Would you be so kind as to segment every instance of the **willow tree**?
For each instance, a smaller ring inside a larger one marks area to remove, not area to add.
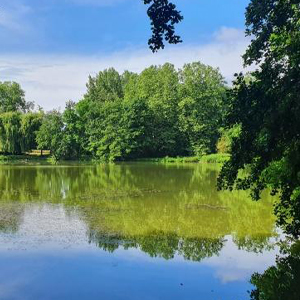
[[[8,112],[0,114],[0,151],[5,153],[16,154],[20,154],[21,152],[21,134],[20,130],[21,124],[21,113],[19,112]]]
[[[20,122],[20,129],[19,127],[21,137],[20,144],[20,146],[22,153],[37,148],[36,138],[37,132],[39,129],[42,123],[43,113],[39,112],[30,112],[19,115],[21,119]]]

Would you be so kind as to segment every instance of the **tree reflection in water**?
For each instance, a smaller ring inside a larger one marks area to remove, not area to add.
[[[215,187],[219,167],[212,165],[162,165],[139,163],[138,164],[88,165],[38,166],[0,166],[0,204],[3,212],[0,216],[0,230],[17,230],[22,221],[23,211],[29,203],[34,205],[47,203],[63,205],[66,212],[75,210],[79,218],[87,224],[89,240],[94,242],[104,249],[114,249],[119,245],[130,247],[135,246],[153,256],[172,258],[175,254],[182,255],[185,259],[197,260],[217,254],[222,248],[226,235],[232,235],[235,243],[242,249],[253,252],[259,252],[270,247],[269,238],[276,236],[272,206],[272,200],[266,195],[262,201],[256,203],[247,198],[247,194],[240,192],[217,192]]]
[[[281,255],[276,258],[276,265],[269,268],[262,274],[254,273],[251,278],[251,283],[256,287],[251,293],[251,300],[300,300],[300,241],[290,243],[285,241],[281,246]]]
[[[208,258],[218,254],[224,246],[225,240],[222,238],[218,239],[200,238],[188,238],[180,237],[175,234],[167,234],[163,232],[153,232],[148,235],[142,236],[136,236],[128,237],[115,235],[115,236],[102,235],[96,232],[90,232],[90,242],[96,243],[101,249],[112,252],[119,248],[121,246],[125,249],[134,248],[138,248],[152,257],[161,257],[165,259],[172,259],[176,254],[181,256],[188,260],[196,261],[200,261],[205,258]]]

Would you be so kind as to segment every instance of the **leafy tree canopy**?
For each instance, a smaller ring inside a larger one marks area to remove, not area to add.
[[[89,76],[89,79],[87,85],[87,92],[85,98],[95,102],[114,101],[122,98],[123,96],[122,79],[118,72],[114,68],[110,68],[100,72],[94,77]]]
[[[240,128],[240,134],[232,140],[231,153],[231,159],[223,167],[218,183],[219,188],[226,189],[251,189],[253,199],[259,199],[261,191],[270,186],[273,195],[278,193],[280,198],[275,207],[275,212],[278,218],[278,224],[283,226],[286,231],[296,236],[300,236],[300,95],[300,0],[252,0],[247,9],[246,14],[247,35],[252,36],[252,41],[244,56],[245,65],[258,64],[257,70],[251,74],[253,80],[247,80],[243,74],[237,75],[231,99],[230,108],[227,118],[227,124],[229,128],[238,124]],[[238,176],[240,171],[247,168],[247,176],[242,178]]]
[[[87,86],[88,90],[84,98],[76,105],[75,110],[78,115],[79,121],[84,129],[80,134],[81,145],[85,152],[104,160],[126,159],[136,157],[159,157],[168,155],[172,156],[193,154],[200,155],[215,151],[226,103],[224,101],[226,90],[224,79],[218,70],[197,62],[183,66],[183,70],[176,70],[172,64],[167,63],[161,66],[152,66],[144,70],[139,74],[132,73],[127,71],[122,74],[113,69],[104,70],[94,77],[90,77]],[[65,125],[67,129],[69,125],[66,119]]]
[[[185,133],[191,147],[190,152],[199,155],[215,152],[216,148],[216,144],[219,136],[218,130],[221,126],[222,117],[224,113],[226,88],[224,79],[219,70],[203,64],[199,62],[193,62],[195,63],[186,64],[179,73],[179,76],[181,84],[179,88],[180,101],[179,104],[179,116],[180,130]]]
[[[38,149],[46,149],[50,150],[52,155],[57,159],[61,158],[63,150],[61,146],[61,142],[63,139],[63,126],[64,126],[61,113],[56,110],[54,110],[44,115],[43,122],[37,133],[37,139]]]
[[[31,102],[26,102],[25,98],[25,94],[18,83],[14,82],[0,82],[0,113],[7,112],[11,112],[20,111],[24,112],[29,110],[33,107],[33,103]]]

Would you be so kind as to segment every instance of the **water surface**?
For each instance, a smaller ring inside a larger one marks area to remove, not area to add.
[[[252,288],[249,282],[252,273],[261,272],[274,263],[278,250],[274,244],[278,237],[272,212],[272,199],[265,194],[261,202],[252,202],[245,192],[217,192],[215,187],[218,170],[216,165],[200,164],[168,165],[144,163],[123,163],[112,165],[86,165],[82,164],[48,165],[1,165],[0,171],[0,299],[173,299],[192,299],[221,300],[249,299],[248,291]]]

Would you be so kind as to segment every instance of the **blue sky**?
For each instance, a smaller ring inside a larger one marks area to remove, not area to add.
[[[1,0],[0,13],[0,81],[7,80],[20,81],[29,98],[49,109],[58,106],[64,107],[64,102],[70,98],[78,101],[84,92],[84,86],[88,74],[94,74],[104,68],[113,66],[119,70],[129,69],[133,71],[139,71],[150,64],[160,64],[169,61],[180,67],[185,63],[196,60],[219,67],[228,81],[232,79],[232,74],[241,68],[240,56],[246,48],[247,41],[244,37],[244,12],[249,0],[173,0],[184,16],[184,21],[176,28],[184,42],[179,46],[170,46],[156,54],[152,54],[147,47],[147,41],[150,35],[150,25],[146,13],[147,6],[143,5],[142,0]],[[53,88],[57,90],[57,94],[49,93]],[[74,76],[75,69],[81,73]]]

